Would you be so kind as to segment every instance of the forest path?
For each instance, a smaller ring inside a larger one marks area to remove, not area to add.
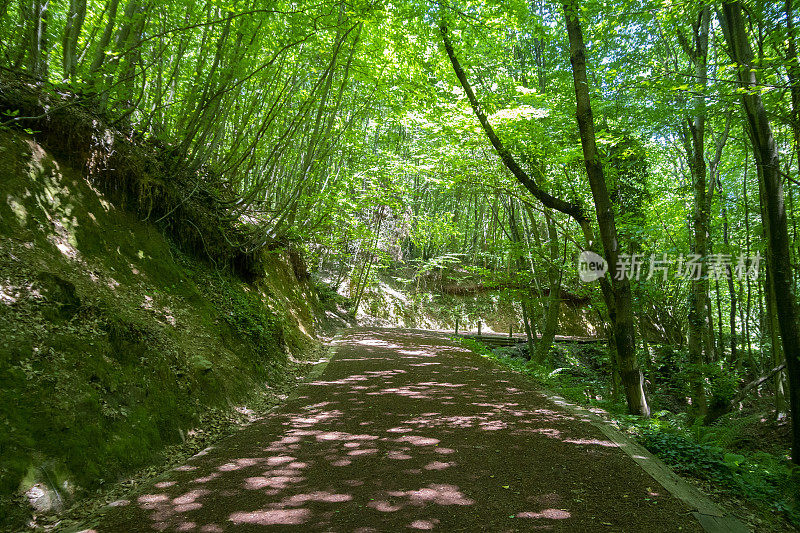
[[[703,531],[687,507],[665,490],[591,423],[556,406],[522,377],[455,345],[443,334],[403,330],[358,329],[347,332],[321,376],[305,384],[278,409],[175,470],[132,502],[121,502],[107,513],[97,530],[118,532],[169,531],[403,531],[426,530],[457,531]]]

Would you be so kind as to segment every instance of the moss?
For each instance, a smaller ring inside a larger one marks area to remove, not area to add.
[[[263,383],[279,383],[285,372],[288,348],[294,354],[312,344],[314,315],[288,256],[281,251],[262,258],[269,271],[268,281],[248,284],[230,272],[218,272],[209,264],[181,250],[154,227],[108,201],[76,172],[21,136],[0,131],[0,154],[14,154],[0,159],[0,280],[4,290],[0,306],[3,339],[0,343],[0,516],[20,518],[14,495],[27,472],[40,463],[51,462],[84,491],[100,487],[156,460],[166,445],[177,442],[208,413],[248,402],[263,390]]]

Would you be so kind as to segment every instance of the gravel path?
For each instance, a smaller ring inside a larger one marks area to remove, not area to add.
[[[118,532],[185,531],[197,532],[242,531],[491,531],[650,532],[703,531],[686,508],[589,423],[561,410],[535,390],[524,377],[496,367],[489,361],[454,345],[444,335],[404,330],[359,329],[349,331],[340,342],[336,354],[318,379],[305,385],[278,410],[198,456],[131,501],[122,501],[106,514],[97,531]]]

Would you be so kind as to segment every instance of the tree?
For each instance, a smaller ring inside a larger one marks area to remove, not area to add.
[[[762,189],[761,201],[765,212],[764,223],[767,236],[767,264],[771,289],[774,297],[778,323],[789,379],[793,434],[792,461],[800,465],[800,325],[798,321],[797,302],[791,262],[789,234],[778,150],[769,120],[760,95],[753,55],[740,2],[724,2],[722,7],[720,19],[731,59],[736,63],[738,82],[742,89],[741,103],[744,114]]]
[[[569,39],[576,103],[576,116],[578,122],[587,175],[591,187],[605,259],[612,270],[619,263],[620,247],[613,208],[607,188],[601,160],[597,149],[594,122],[591,106],[586,68],[586,50],[579,18],[579,3],[575,0],[564,3],[563,7]],[[643,379],[636,357],[636,341],[633,317],[630,283],[625,275],[620,276],[612,273],[609,313],[618,356],[620,372],[630,412],[649,417],[649,409],[643,388]]]
[[[709,220],[710,203],[707,194],[707,169],[705,157],[705,143],[706,115],[704,90],[707,83],[707,61],[711,10],[709,6],[702,6],[695,20],[692,21],[692,43],[688,41],[679,30],[679,42],[694,66],[694,74],[701,89],[695,97],[692,115],[686,120],[682,134],[684,145],[693,183],[694,196],[693,229],[693,252],[704,262],[708,254]],[[708,320],[709,316],[708,278],[702,275],[691,281],[688,320],[688,345],[693,407],[698,417],[703,418],[707,413],[707,405],[703,375],[701,369],[704,362],[703,347],[706,347],[706,359],[711,357],[709,350],[710,345],[711,325]]]
[[[636,347],[631,304],[630,289],[627,279],[613,280],[609,287],[606,283],[603,291],[609,311],[620,370],[629,410],[631,413],[649,416],[649,409],[643,388],[643,378],[636,359]],[[514,157],[498,137],[480,105],[453,48],[446,25],[443,20],[440,24],[440,31],[446,52],[451,62],[454,71],[483,129],[503,163],[521,184],[542,204],[572,217],[581,227],[586,237],[587,245],[591,247],[593,242],[591,225],[581,205],[554,197],[542,189],[520,166]],[[619,247],[613,213],[594,142],[593,126],[587,129],[586,117],[591,121],[591,110],[588,106],[588,89],[583,96],[575,88],[578,95],[578,113],[582,136],[591,136],[591,144],[584,143],[585,159],[596,207],[603,245],[606,251],[606,259],[610,265],[616,265],[619,252]],[[580,46],[570,52],[576,69],[575,56],[580,53],[577,69],[584,69],[576,75],[576,88],[580,76],[586,86],[585,64],[582,39],[579,24],[577,28]],[[568,24],[577,23],[577,19],[568,17]],[[572,46],[574,26],[569,32]],[[601,183],[597,182],[598,170]],[[535,163],[532,168],[539,168]]]

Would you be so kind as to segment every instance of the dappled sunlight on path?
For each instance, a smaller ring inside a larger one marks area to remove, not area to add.
[[[438,334],[388,330],[355,330],[339,342],[337,353],[319,379],[305,385],[280,409],[194,458],[137,497],[117,502],[101,524],[100,531],[253,531],[273,528],[277,531],[353,531],[454,530],[635,531],[700,530],[688,511],[591,425],[553,405],[520,376],[501,369]]]

